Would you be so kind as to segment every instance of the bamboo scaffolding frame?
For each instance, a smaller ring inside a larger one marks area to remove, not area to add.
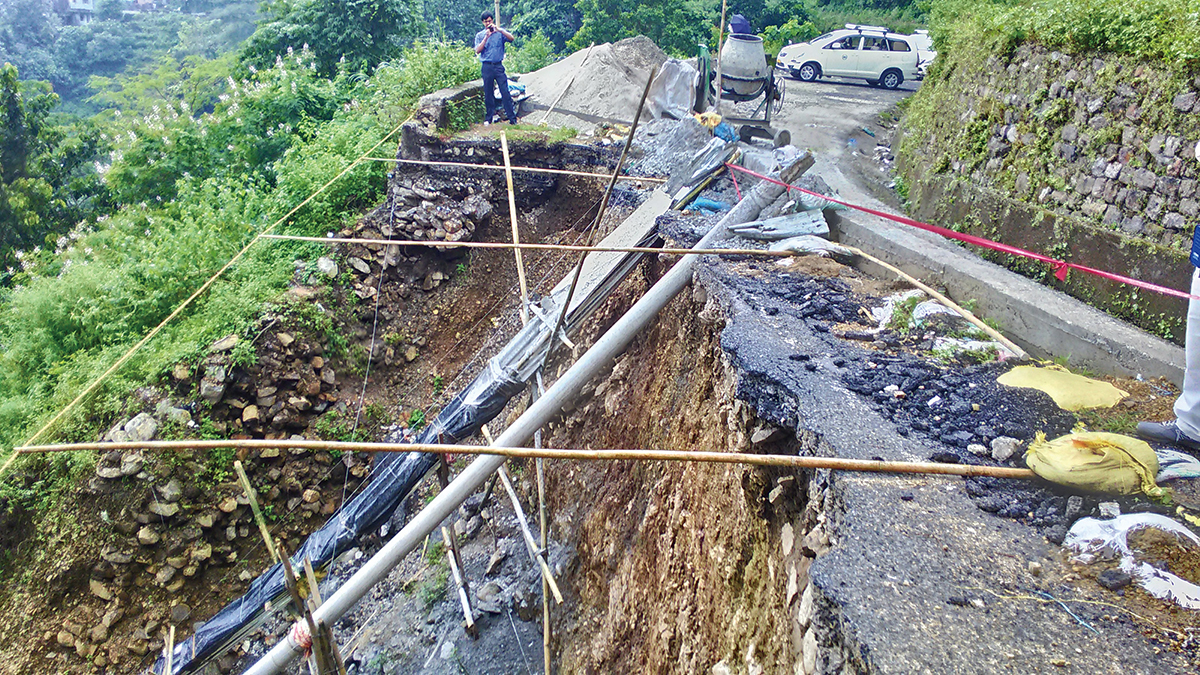
[[[367,157],[362,161],[373,161],[403,164],[455,168],[465,168],[501,170],[506,168],[502,165],[425,160],[418,160],[378,157]],[[612,174],[535,167],[513,166],[511,171],[554,174],[578,177],[586,177],[610,179]],[[669,180],[665,178],[621,175],[618,180],[638,181],[654,183],[665,183]]]
[[[504,161],[508,201],[514,251],[521,295],[520,315],[523,326],[529,324],[528,307],[529,303],[527,283],[520,245],[520,238],[511,165],[506,133],[502,131],[500,135],[502,152]]]
[[[857,248],[843,245],[852,252],[895,273],[959,314],[965,319],[1000,343],[1014,354],[1018,359],[1028,359],[1029,355],[1021,348],[996,330],[979,319],[971,312],[957,304],[941,293],[911,275],[892,265]]]
[[[842,458],[781,455],[761,455],[727,452],[703,451],[679,451],[648,449],[561,449],[462,445],[341,442],[337,441],[240,439],[128,442],[102,442],[25,446],[15,449],[22,454],[85,451],[138,449],[145,451],[188,449],[239,448],[259,449],[274,448],[303,448],[313,450],[336,450],[344,452],[426,452],[440,454],[496,455],[514,458],[536,458],[591,461],[633,460],[638,461],[678,461],[788,467],[799,469],[825,469],[864,472],[965,476],[984,476],[1019,479],[1033,479],[1037,476],[1029,469],[990,466],[892,460],[866,460]]]

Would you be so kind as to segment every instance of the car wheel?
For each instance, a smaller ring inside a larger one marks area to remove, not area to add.
[[[812,82],[818,77],[819,73],[817,66],[812,63],[805,63],[797,70],[793,70],[793,72],[798,79],[805,82]]]
[[[884,88],[893,90],[898,88],[903,81],[903,76],[898,71],[892,70],[888,70],[881,76],[880,83]]]

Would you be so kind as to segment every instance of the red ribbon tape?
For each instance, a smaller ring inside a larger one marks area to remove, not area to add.
[[[857,205],[791,185],[740,166],[727,163],[726,167],[732,171],[738,171],[775,184],[836,203],[850,208],[941,235],[947,238],[1017,256],[1024,257],[1046,263],[1054,267],[1054,276],[1061,281],[1065,281],[1069,270],[1073,269],[1114,281],[1163,294],[1191,300],[1200,300],[1200,297],[1175,289],[1090,267],[1057,259],[1041,254],[973,235],[958,232],[912,219]]]

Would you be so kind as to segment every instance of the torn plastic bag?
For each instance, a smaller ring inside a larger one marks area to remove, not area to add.
[[[1026,463],[1037,475],[1048,481],[1090,492],[1117,494],[1133,494],[1141,491],[1152,497],[1162,496],[1162,490],[1154,483],[1159,466],[1154,450],[1144,441],[1120,434],[1101,432],[1088,432],[1068,434],[1047,442],[1044,432],[1039,432],[1026,451]]]
[[[1155,450],[1159,465],[1159,469],[1156,479],[1159,483],[1171,480],[1200,478],[1200,459],[1189,454],[1169,449],[1159,448]]]
[[[844,265],[849,265],[853,263],[855,255],[851,250],[837,244],[813,235],[801,235],[776,242],[769,247],[770,251],[781,252],[787,251],[800,255],[815,255],[819,257],[831,258]]]
[[[1077,375],[1056,364],[1038,366],[1030,365],[1016,367],[996,379],[1001,384],[1013,387],[1033,388],[1047,393],[1061,409],[1071,411],[1092,408],[1110,408],[1129,395],[1109,383]]]
[[[690,114],[693,106],[699,75],[699,71],[692,65],[678,59],[671,58],[664,62],[650,86],[646,103],[653,118],[669,117],[673,119],[682,119]]]
[[[1200,555],[1200,538],[1182,525],[1162,515],[1147,513],[1123,514],[1111,520],[1100,520],[1088,517],[1079,519],[1069,530],[1064,540],[1064,546],[1077,554],[1075,560],[1087,564],[1099,558],[1118,557],[1120,569],[1128,574],[1148,593],[1158,598],[1171,601],[1187,609],[1200,611],[1200,587],[1169,572],[1160,569],[1146,562],[1136,560],[1135,553],[1129,545],[1128,538],[1131,533],[1150,527],[1173,536],[1181,548],[1190,549],[1193,556]]]

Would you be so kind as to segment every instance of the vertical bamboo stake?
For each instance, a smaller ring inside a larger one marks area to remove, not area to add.
[[[315,647],[318,643],[319,632],[307,604],[299,593],[297,578],[287,555],[284,551],[281,557],[285,573],[286,587],[297,610],[304,618],[307,624],[310,636],[314,645],[312,652],[313,659],[316,663],[316,672],[324,673],[331,669],[325,659],[325,653]]]
[[[505,166],[505,170],[508,192],[508,199],[513,241],[514,245],[520,242],[511,163],[506,136],[506,133],[502,131],[500,135],[501,145]],[[521,293],[521,303],[520,314],[523,326],[528,323],[528,292],[522,257],[520,248],[514,249]]]
[[[169,628],[165,648],[165,666],[164,675],[173,675],[173,651],[175,635],[175,627],[173,623]]]
[[[318,622],[317,626],[318,632],[322,639],[322,647],[333,659],[338,675],[346,675],[346,668],[340,650],[329,626],[323,622]],[[303,567],[310,590],[311,609],[314,610],[320,606],[323,601],[320,594],[319,584],[309,558],[305,557],[303,561]]]
[[[543,651],[544,671],[545,675],[551,675],[551,636],[549,590],[549,584],[544,577],[542,581],[543,603]],[[540,542],[543,551],[547,550],[548,541],[547,534],[547,511],[545,495],[545,479],[544,462],[543,458],[537,458],[536,463],[539,502]],[[540,370],[536,378],[536,386],[531,389],[531,404],[536,401],[540,394],[544,393]],[[542,431],[540,427],[534,434],[534,448],[540,450],[542,446]]]
[[[252,511],[268,551],[275,562],[280,562],[280,556],[275,547],[256,498],[256,494],[251,485],[243,466],[240,461],[234,461],[234,467],[244,490],[248,497]]]
[[[473,611],[469,599],[465,578],[461,572],[456,548],[447,546],[447,558],[452,572],[464,617],[466,632],[473,635],[475,631],[475,624],[473,618]],[[454,535],[443,525],[440,529],[444,541],[449,542]]]
[[[714,110],[720,115],[720,106],[722,95],[722,83],[721,79],[722,73],[722,57],[721,59],[722,44],[724,39],[723,32],[725,24],[726,11],[727,7],[727,0],[723,0],[722,4],[721,19],[719,27],[719,33],[717,49],[716,86],[716,97]]]

